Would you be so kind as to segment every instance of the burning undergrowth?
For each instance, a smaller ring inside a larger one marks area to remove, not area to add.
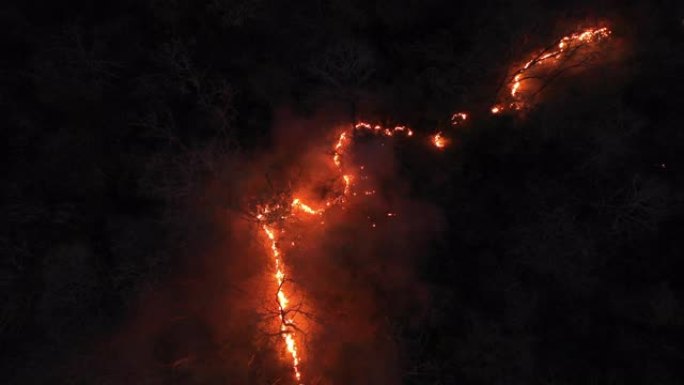
[[[296,159],[292,159],[291,174],[279,188],[269,179],[266,184],[277,192],[269,200],[257,205],[254,215],[265,237],[266,249],[273,259],[272,275],[273,301],[271,313],[275,321],[270,332],[283,338],[283,354],[289,358],[296,381],[302,381],[305,372],[314,383],[352,382],[357,383],[395,383],[397,347],[389,343],[387,323],[401,312],[418,313],[426,298],[412,273],[411,260],[428,234],[424,228],[438,228],[435,211],[406,200],[408,191],[398,177],[390,138],[401,133],[406,138],[413,137],[413,131],[405,127],[388,128],[359,124],[354,127],[343,124],[332,124],[337,138],[332,147],[314,143]]]
[[[202,186],[186,210],[193,212],[187,219],[182,261],[171,282],[144,291],[128,326],[112,339],[99,347],[96,362],[90,362],[98,375],[116,383],[135,378],[138,383],[196,382],[210,380],[249,383],[398,383],[402,344],[396,342],[394,321],[401,318],[414,323],[421,318],[428,301],[427,291],[414,274],[413,266],[425,244],[440,227],[439,212],[427,203],[411,199],[410,189],[398,174],[394,141],[409,139],[357,128],[331,118],[298,120],[283,112],[268,149],[248,159],[228,159],[225,169]],[[348,135],[341,147],[334,147],[343,133]]]
[[[404,181],[396,161],[395,141],[431,145],[434,151],[446,148],[450,140],[440,132],[425,138],[406,126],[386,126],[362,122],[352,123],[335,113],[321,114],[319,118],[302,120],[282,111],[274,129],[271,144],[256,154],[229,158],[198,191],[188,210],[197,222],[186,223],[194,234],[182,248],[183,264],[171,285],[145,293],[130,327],[103,348],[104,355],[119,358],[103,360],[108,379],[150,378],[149,383],[224,381],[232,383],[393,384],[401,382],[402,344],[396,331],[419,322],[429,301],[429,293],[413,272],[428,243],[442,227],[439,211],[429,203],[412,198],[411,188]],[[504,94],[491,110],[493,114],[529,109],[550,80],[589,63],[600,51],[600,45],[612,32],[604,27],[588,29],[563,37],[556,45],[541,51],[512,71]],[[452,126],[465,125],[469,113],[457,112],[451,119]]]

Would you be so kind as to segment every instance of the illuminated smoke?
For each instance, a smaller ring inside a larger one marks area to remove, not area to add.
[[[352,166],[344,164],[344,160],[355,134],[362,133],[387,137],[393,137],[399,135],[411,138],[414,134],[412,130],[404,126],[386,127],[360,122],[349,129],[342,131],[332,147],[332,155],[331,162],[334,167],[335,173],[334,178],[341,181],[343,188],[328,198],[316,209],[313,205],[296,196],[284,196],[280,202],[260,205],[256,211],[255,218],[260,224],[266,240],[266,246],[270,253],[273,261],[275,282],[277,286],[276,297],[278,308],[279,331],[291,360],[291,364],[295,379],[301,384],[302,378],[300,351],[300,341],[298,337],[299,327],[295,319],[300,309],[291,306],[289,297],[286,291],[286,284],[289,280],[284,261],[284,253],[280,247],[279,238],[291,220],[297,219],[299,214],[311,216],[323,216],[327,210],[340,205],[347,201],[348,197],[357,193],[353,191],[353,182],[355,178],[351,171]],[[364,190],[362,196],[372,195],[374,190]],[[388,213],[387,217],[393,217],[395,213]],[[358,171],[364,170],[362,165]]]

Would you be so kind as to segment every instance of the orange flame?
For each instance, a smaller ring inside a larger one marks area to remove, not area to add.
[[[268,225],[263,223],[262,228],[270,243],[270,247],[274,262],[275,268],[275,276],[278,287],[276,297],[279,309],[280,333],[286,345],[287,350],[291,357],[294,374],[297,381],[301,381],[300,361],[295,338],[295,331],[294,320],[288,317],[289,308],[288,306],[289,302],[283,288],[285,281],[285,277],[284,266],[282,261],[280,249],[279,250],[275,231]]]
[[[315,210],[308,205],[304,203],[303,204],[299,198],[295,198],[292,202],[292,207],[300,210],[308,214],[316,215],[320,215],[324,211],[320,210]]]
[[[597,43],[609,37],[613,33],[610,29],[606,27],[600,28],[590,28],[561,38],[554,48],[544,50],[536,55],[515,72],[509,84],[509,98],[513,100],[508,103],[497,104],[491,108],[491,114],[497,114],[507,109],[519,110],[525,107],[526,103],[522,94],[521,90],[526,82],[534,78],[534,76],[528,74],[532,68],[540,66],[549,63],[558,65],[560,59],[571,56],[578,49],[588,45]]]

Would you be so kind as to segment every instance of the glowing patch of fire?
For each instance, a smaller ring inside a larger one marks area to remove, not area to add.
[[[578,48],[599,42],[607,38],[611,35],[612,31],[606,27],[600,28],[591,28],[564,37],[560,39],[555,48],[545,50],[538,54],[528,61],[519,69],[514,74],[508,85],[510,89],[509,94],[513,102],[497,104],[491,108],[491,113],[496,114],[500,113],[507,109],[519,110],[525,107],[525,103],[520,92],[524,84],[528,80],[534,79],[534,76],[528,74],[532,68],[545,64],[557,65],[559,60],[570,55],[575,52]]]
[[[446,138],[443,137],[441,132],[436,133],[438,134],[433,135],[432,140],[433,145],[439,149],[442,149],[446,147],[447,142]]]
[[[284,291],[285,276],[283,263],[281,257],[281,253],[278,247],[276,235],[273,229],[266,224],[262,224],[262,228],[270,243],[270,247],[274,262],[275,268],[275,276],[278,286],[278,290],[276,296],[279,309],[280,333],[286,345],[287,350],[291,357],[294,374],[297,381],[301,381],[301,372],[299,367],[300,361],[294,334],[294,320],[287,318],[289,301]]]

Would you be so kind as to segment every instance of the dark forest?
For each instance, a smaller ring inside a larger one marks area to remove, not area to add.
[[[0,6],[0,105],[3,161],[0,246],[0,384],[356,385],[627,384],[671,385],[684,383],[684,8],[679,1],[592,1],[300,0],[133,0],[108,1],[3,2]],[[490,109],[511,87],[511,72],[567,35],[598,26],[610,27],[611,37],[563,71],[535,77],[538,91],[526,106],[493,114]],[[359,121],[401,129],[377,137],[360,131]],[[344,172],[354,164],[354,173],[330,177],[330,170]],[[456,111],[468,111],[467,120],[454,122]],[[431,146],[436,132],[446,145]],[[299,356],[286,347],[291,335]]]

